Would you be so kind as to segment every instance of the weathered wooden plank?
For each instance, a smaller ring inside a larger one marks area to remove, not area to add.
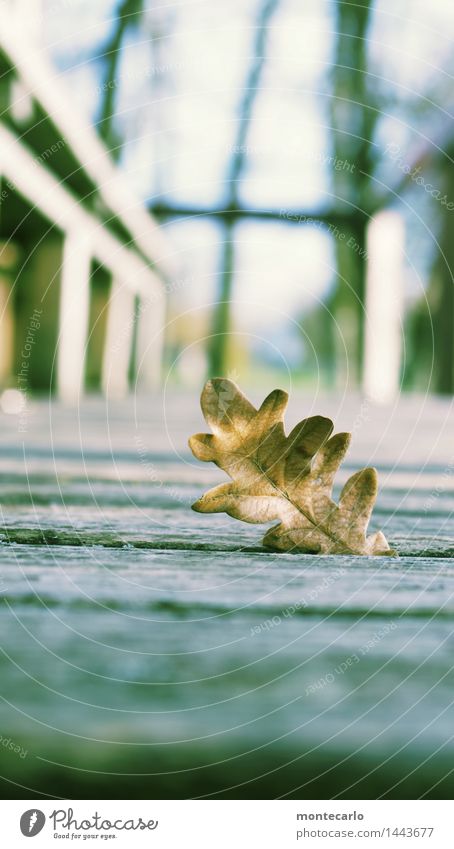
[[[40,462],[42,469],[28,462],[26,471],[19,475],[17,471],[19,457],[5,461],[0,452],[2,501],[23,496],[51,499],[63,494],[70,499],[81,493],[90,498],[92,489],[100,497],[116,494],[120,499],[134,489],[139,493],[148,493],[152,499],[158,497],[161,490],[181,488],[183,497],[189,491],[189,497],[199,493],[204,488],[223,481],[222,473],[208,466],[196,469],[184,465],[182,470],[177,462],[157,462],[155,456],[151,454],[143,463],[140,457],[133,463],[85,458],[84,464],[76,462],[73,468],[66,468],[65,472],[52,476],[42,472],[51,464],[51,457],[43,457]],[[420,513],[452,512],[454,508],[454,490],[446,484],[446,480],[441,473],[428,473],[417,476],[408,472],[386,477],[378,496],[377,509],[412,511]],[[336,497],[349,476],[358,469],[357,465],[346,465],[339,475],[334,491]]]
[[[452,733],[452,664],[450,644],[453,617],[454,563],[434,562],[418,561],[406,570],[397,560],[355,558],[352,570],[341,571],[348,558],[303,558],[296,566],[288,555],[257,557],[232,556],[227,568],[224,556],[185,552],[184,561],[155,552],[106,551],[65,549],[55,561],[50,550],[9,546],[1,551],[6,608],[2,615],[5,659],[1,677],[9,693],[14,693],[14,720],[9,711],[3,714],[3,725],[18,736],[25,734],[23,715],[67,734],[104,735],[113,722],[119,739],[140,742],[136,735],[152,731],[152,743],[181,744],[175,728],[188,740],[223,737],[269,744],[276,734],[275,713],[279,712],[279,730],[304,749],[305,739],[298,732],[309,727],[311,740],[322,744],[331,734],[345,748],[362,745],[373,751],[377,731],[379,752],[390,752],[412,734],[420,734],[417,751],[448,743]]]
[[[265,552],[261,547],[262,529],[220,515],[204,516],[189,511],[190,504],[204,488],[222,480],[222,473],[189,457],[186,436],[204,427],[195,398],[181,393],[107,407],[90,399],[77,417],[58,406],[31,405],[19,440],[15,417],[3,417],[0,438],[0,551],[2,655],[0,659],[3,699],[0,705],[2,736],[10,735],[28,750],[25,759],[6,751],[4,775],[31,790],[77,796],[138,796],[236,795],[318,797],[350,794],[352,798],[391,794],[413,798],[438,783],[435,795],[451,795],[453,692],[451,637],[454,618],[454,479],[451,466],[452,403],[438,399],[403,399],[394,411],[363,407],[361,399],[296,397],[290,404],[289,426],[303,416],[318,412],[334,416],[339,429],[355,429],[353,447],[338,483],[361,464],[377,463],[382,486],[372,527],[382,527],[403,556],[398,559],[323,557]]]
[[[394,619],[359,618],[353,621],[317,616],[283,618],[279,625],[251,634],[256,620],[247,609],[232,616],[177,615],[169,608],[140,615],[102,609],[95,617],[91,608],[61,606],[39,610],[33,605],[18,604],[7,608],[3,621],[7,634],[0,674],[10,696],[0,711],[2,729],[36,756],[70,766],[86,771],[102,768],[109,787],[115,786],[114,770],[156,772],[158,767],[165,773],[190,767],[204,793],[214,792],[202,770],[224,759],[223,784],[231,786],[237,773],[228,760],[253,753],[254,765],[248,772],[256,781],[267,767],[307,755],[317,759],[319,775],[328,757],[332,765],[346,757],[347,764],[336,792],[355,780],[347,763],[361,758],[372,770],[403,749],[401,760],[409,772],[441,747],[444,754],[430,772],[431,780],[442,778],[453,755],[452,722],[451,622],[438,620],[427,627],[427,621],[410,616],[393,627]],[[173,774],[174,796],[188,791],[185,777]],[[297,781],[276,786],[273,795],[289,792]],[[129,745],[128,760],[123,762],[117,748]],[[165,786],[160,777],[151,784],[162,793]]]
[[[38,447],[54,445],[59,452],[66,448],[71,452],[115,451],[124,450],[134,454],[138,438],[152,450],[166,453],[187,452],[187,438],[192,432],[205,429],[195,393],[156,393],[149,398],[137,397],[128,404],[111,403],[107,406],[97,399],[88,399],[75,416],[57,404],[50,407],[32,402],[28,405],[25,432],[20,434],[20,442],[28,452]],[[360,397],[312,396],[296,393],[290,401],[287,419],[289,429],[302,417],[316,413],[327,415],[334,419],[337,430],[352,430],[354,438],[349,453],[349,461],[386,464],[393,468],[411,464],[421,469],[428,465],[438,465],[443,469],[449,468],[453,457],[452,437],[454,422],[454,409],[451,399],[402,396],[393,408],[368,406]],[[15,416],[3,416],[0,440],[3,446],[18,446],[18,422]],[[259,389],[251,393],[258,402],[266,392]]]
[[[151,609],[166,604],[189,609],[223,611],[230,614],[247,606],[261,622],[264,616],[305,616],[313,612],[334,612],[338,615],[405,615],[447,616],[454,613],[454,559],[321,556],[229,551],[227,560],[224,551],[177,550],[137,550],[128,545],[118,548],[24,545],[0,546],[0,568],[3,579],[2,595],[11,605],[19,601],[49,605],[74,604],[87,607],[91,604],[105,604],[114,610]]]
[[[83,498],[65,501],[53,499],[43,505],[38,498],[29,504],[14,504],[0,509],[0,540],[27,543],[65,544],[118,546],[131,545],[138,547],[182,548],[266,551],[260,546],[265,527],[241,523],[221,514],[206,516],[192,512],[189,505],[195,498],[183,496],[181,488],[175,491],[178,499],[174,497],[172,489],[167,493],[163,490],[156,500],[144,494],[144,500],[130,496],[125,506],[95,499],[90,504]],[[454,554],[454,528],[451,516],[406,516],[397,511],[391,514],[376,510],[371,525],[371,530],[383,529],[401,556],[432,556],[449,557]]]

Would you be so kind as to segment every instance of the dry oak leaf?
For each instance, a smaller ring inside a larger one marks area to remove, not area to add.
[[[315,416],[302,420],[286,437],[282,418],[288,401],[288,394],[278,389],[270,393],[258,411],[245,397],[235,383],[227,379],[217,378],[207,382],[201,395],[201,408],[213,434],[196,434],[190,438],[189,445],[196,459],[213,462],[230,475],[231,482],[222,484],[210,490],[191,506],[195,511],[206,513],[224,512],[233,517],[250,523],[265,523],[279,519],[279,524],[268,530],[263,541],[264,545],[275,550],[335,554],[378,555],[393,554],[382,531],[365,537],[378,489],[377,473],[374,468],[366,468],[351,476],[341,491],[338,506],[331,498],[335,475],[347,451],[352,436],[347,432],[332,436],[333,424],[329,418]]]

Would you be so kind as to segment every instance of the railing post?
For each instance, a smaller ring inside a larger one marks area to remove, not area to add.
[[[129,387],[129,367],[131,355],[134,324],[134,316],[135,296],[132,290],[114,276],[112,282],[108,306],[107,326],[102,368],[102,388],[105,395],[114,398],[121,398],[127,395]]]
[[[365,394],[373,403],[391,403],[399,393],[402,342],[403,288],[403,260],[405,253],[405,238],[404,223],[401,215],[394,211],[385,210],[377,214],[369,223],[367,237],[367,263],[365,313],[365,330],[363,388]]]
[[[66,403],[75,404],[79,400],[84,388],[85,360],[89,318],[91,258],[91,248],[89,236],[85,231],[73,231],[66,235],[64,241],[60,289],[59,332],[57,354],[57,396]]]
[[[164,341],[165,319],[166,305],[164,291],[157,290],[149,299],[141,298],[138,316],[137,339],[137,355],[136,359],[137,371],[136,384],[139,389],[147,390],[159,387],[161,380],[163,345]]]

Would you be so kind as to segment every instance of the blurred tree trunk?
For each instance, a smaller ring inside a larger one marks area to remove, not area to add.
[[[230,326],[230,302],[234,276],[235,263],[234,226],[230,221],[223,229],[224,241],[222,249],[222,253],[218,301],[215,306],[213,317],[209,351],[209,376],[214,377],[227,373],[228,350],[229,350],[228,341]]]
[[[218,297],[213,316],[211,340],[208,355],[208,368],[209,376],[218,376],[226,373],[228,368],[228,342],[230,327],[230,308],[235,269],[234,256],[234,233],[235,213],[238,209],[238,198],[240,182],[244,172],[246,155],[246,143],[255,103],[259,91],[262,74],[266,59],[267,28],[279,4],[279,0],[264,0],[260,8],[256,28],[256,32],[252,63],[248,69],[238,113],[238,126],[227,173],[227,207],[230,217],[224,228],[224,234],[221,262],[220,283]]]
[[[434,275],[430,289],[436,288],[436,293],[432,316],[434,335],[435,379],[434,387],[435,391],[444,394],[454,394],[454,240],[453,235],[452,212],[445,207],[441,207],[443,216],[439,245],[434,271]],[[443,191],[451,201],[454,196],[454,171],[451,165],[444,170],[444,174],[440,173],[440,179],[443,175]],[[454,154],[452,149],[450,155]]]
[[[123,41],[128,28],[136,25],[142,14],[144,0],[123,0],[118,9],[117,17],[111,37],[104,48],[105,68],[103,87],[103,94],[100,107],[99,132],[101,137],[110,151],[114,160],[118,160],[121,152],[122,140],[114,128],[115,106],[118,84],[119,71]]]
[[[340,329],[346,338],[349,349],[348,371],[356,384],[361,377],[364,337],[364,309],[365,295],[367,211],[370,207],[370,175],[373,169],[372,140],[378,112],[373,106],[373,99],[368,81],[367,34],[370,23],[372,4],[371,0],[359,0],[355,4],[342,0],[338,0],[336,7],[338,36],[333,81],[332,122],[334,137],[334,163],[340,167],[334,169],[335,205],[352,214],[352,224],[340,233],[333,232],[337,257],[338,285],[334,300],[335,312],[339,314]]]
[[[452,217],[452,211],[440,204],[436,213],[440,217],[436,227],[438,238],[436,254],[427,290],[423,296],[413,305],[406,316],[405,329],[407,344],[407,352],[404,376],[404,386],[413,390],[430,391],[442,394],[454,395],[454,247]],[[437,166],[437,185],[450,202],[454,197],[454,172],[451,164],[454,157],[454,147],[444,150],[446,158],[441,165],[435,160]]]

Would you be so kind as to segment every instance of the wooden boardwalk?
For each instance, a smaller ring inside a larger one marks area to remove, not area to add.
[[[287,425],[315,412],[333,417],[337,430],[354,429],[353,445],[338,484],[360,465],[376,464],[382,484],[372,528],[383,529],[400,558],[329,557],[265,552],[260,545],[263,528],[239,523],[227,516],[194,514],[189,505],[210,485],[225,480],[222,471],[197,462],[187,449],[187,436],[205,429],[195,394],[166,394],[117,405],[94,398],[75,411],[44,402],[32,403],[23,418],[2,415],[0,438],[0,497],[1,659],[0,744],[3,797],[136,798],[218,797],[299,798],[452,797],[454,779],[454,410],[449,400],[404,397],[394,409],[375,409],[357,399],[293,397]]]

